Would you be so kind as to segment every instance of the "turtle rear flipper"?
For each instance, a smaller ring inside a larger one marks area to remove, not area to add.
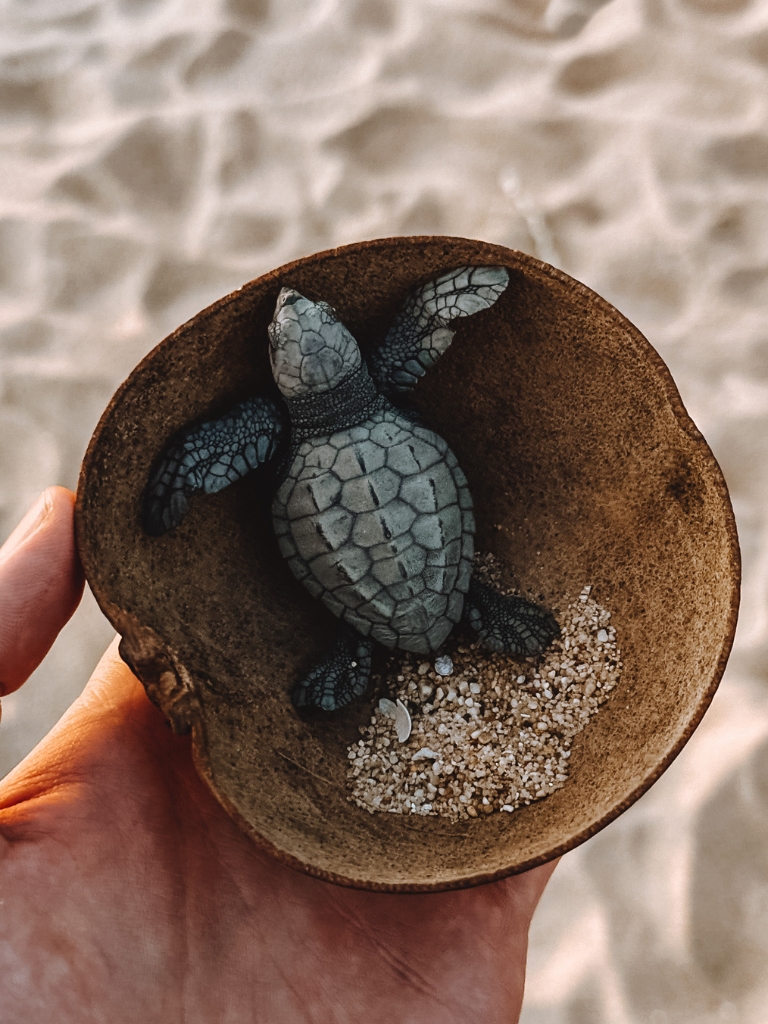
[[[472,315],[494,304],[507,287],[510,278],[505,267],[473,267],[463,266],[447,272],[421,286],[410,294],[379,349],[369,358],[369,370],[380,391],[390,398],[397,398],[409,392],[450,345],[454,334],[453,321]]]
[[[522,656],[536,655],[546,649],[560,634],[560,628],[551,613],[519,596],[504,596],[473,577],[465,600],[464,613],[465,620],[476,633],[484,645],[491,651]]]
[[[326,711],[333,711],[341,708],[366,691],[370,677],[373,642],[345,623],[341,622],[334,643],[293,691],[292,700],[296,707],[317,707]]]
[[[153,470],[144,494],[144,528],[151,536],[159,536],[179,525],[187,511],[190,496],[196,492],[212,494],[237,481],[274,455],[283,431],[282,418],[276,405],[268,398],[258,397],[239,404],[221,418],[206,422],[182,433],[163,453]]]

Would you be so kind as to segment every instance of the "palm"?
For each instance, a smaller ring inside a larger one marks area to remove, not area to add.
[[[57,727],[0,787],[0,999],[5,1022],[70,1021],[190,1022],[411,1021],[515,1021],[522,996],[527,929],[551,867],[479,889],[429,896],[392,896],[341,889],[294,872],[260,853],[227,817],[194,773],[187,740],[174,737],[112,646],[80,698]],[[16,628],[0,628],[0,672],[7,691],[22,682],[78,602],[79,586],[71,539],[71,496],[58,489],[45,523],[0,560],[0,607]],[[25,594],[36,613],[33,626],[23,627]]]

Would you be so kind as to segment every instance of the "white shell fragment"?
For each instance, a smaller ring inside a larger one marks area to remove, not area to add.
[[[388,718],[394,721],[396,733],[399,741],[403,743],[407,741],[411,733],[411,718],[407,708],[401,700],[397,699],[396,703],[386,698],[380,698],[378,705],[379,710]]]
[[[447,655],[440,655],[435,661],[435,670],[438,675],[446,677],[452,675],[454,666],[452,659]]]
[[[428,747],[422,747],[413,755],[412,760],[429,759],[434,761],[439,759],[439,754]]]
[[[407,708],[399,698],[396,703],[395,727],[399,742],[403,743],[407,741],[411,733],[412,724],[410,715]]]

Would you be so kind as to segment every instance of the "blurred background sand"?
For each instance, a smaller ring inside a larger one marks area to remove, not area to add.
[[[592,286],[636,323],[667,360],[690,411],[722,465],[733,495],[745,559],[744,603],[736,646],[725,680],[698,734],[653,791],[594,840],[564,859],[543,901],[533,929],[524,1024],[764,1024],[768,1017],[768,241],[768,4],[762,0],[276,0],[4,0],[0,28],[0,532],[4,538],[39,491],[53,481],[74,487],[82,454],[104,405],[134,364],[170,330],[226,291],[292,258],[352,240],[403,233],[447,233],[487,239],[534,253]],[[111,635],[89,596],[45,663],[21,692],[3,702],[0,775],[21,759],[72,701]]]

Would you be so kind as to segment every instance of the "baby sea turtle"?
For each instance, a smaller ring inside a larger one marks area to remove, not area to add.
[[[285,410],[267,396],[248,399],[217,419],[187,429],[166,449],[150,476],[144,503],[145,530],[158,536],[180,524],[194,492],[215,493],[272,459],[276,465],[276,486],[271,517],[280,550],[295,575],[340,621],[335,642],[293,691],[293,704],[333,710],[344,706],[367,689],[374,643],[426,655],[436,650],[462,618],[489,650],[520,655],[538,654],[559,634],[558,625],[549,612],[519,597],[505,597],[472,577],[474,525],[472,500],[465,476],[447,443],[399,404],[452,342],[454,321],[492,306],[508,285],[508,271],[499,267],[459,267],[412,291],[383,341],[365,364],[356,341],[327,303],[310,301],[293,288],[282,288],[268,332],[273,376],[284,400]]]

